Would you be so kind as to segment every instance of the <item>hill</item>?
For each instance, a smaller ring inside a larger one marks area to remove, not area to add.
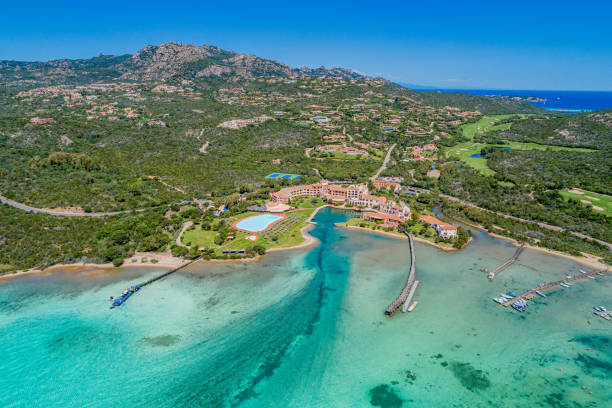
[[[65,59],[41,62],[0,61],[0,81],[10,87],[68,84],[82,84],[106,81],[147,81],[166,80],[174,77],[193,78],[217,77],[239,79],[267,76],[289,77],[302,75],[317,76],[326,76],[338,78],[365,78],[360,74],[344,68],[304,68],[293,69],[281,63],[246,54],[240,54],[209,45],[200,46],[175,42],[168,42],[160,45],[149,45],[132,55],[113,56],[101,55],[88,59]]]

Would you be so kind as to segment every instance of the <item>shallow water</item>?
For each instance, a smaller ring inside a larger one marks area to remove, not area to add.
[[[322,241],[314,249],[268,254],[263,262],[248,264],[200,264],[158,282],[136,294],[123,307],[109,311],[106,297],[118,294],[125,287],[160,272],[149,269],[129,269],[116,273],[92,271],[64,272],[49,276],[26,276],[0,283],[0,406],[5,407],[222,407],[231,406],[254,407],[485,407],[496,406],[605,407],[612,397],[612,346],[612,323],[592,315],[592,306],[601,304],[611,307],[612,277],[584,280],[532,302],[524,314],[500,307],[490,299],[509,290],[521,292],[540,283],[577,273],[580,266],[568,260],[525,249],[519,260],[489,283],[480,268],[497,266],[513,255],[514,247],[476,231],[474,242],[464,251],[448,254],[416,242],[417,277],[421,282],[415,298],[419,303],[414,312],[387,317],[382,312],[399,293],[411,260],[407,242],[333,227],[345,214],[326,208],[317,214],[318,225],[311,233]]]

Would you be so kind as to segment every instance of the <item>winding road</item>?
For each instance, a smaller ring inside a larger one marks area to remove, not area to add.
[[[70,217],[98,217],[118,215],[120,214],[136,212],[143,212],[151,208],[146,208],[131,210],[125,210],[112,212],[90,213],[71,212],[57,211],[38,208],[29,206],[25,204],[19,203],[0,195],[0,202],[19,209],[30,212],[50,215]]]
[[[373,181],[377,179],[380,175],[387,167],[387,165],[391,157],[391,154],[393,150],[396,146],[396,144],[393,144],[388,150],[386,154],[385,158],[381,166],[378,170],[370,179]]]

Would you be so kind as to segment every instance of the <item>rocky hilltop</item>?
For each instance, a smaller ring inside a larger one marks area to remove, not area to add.
[[[165,80],[175,77],[195,78],[204,77],[228,77],[249,79],[264,76],[279,76],[286,77],[303,75],[318,76],[328,76],[340,78],[364,78],[362,74],[343,68],[328,69],[323,67],[313,69],[306,67],[295,69],[279,62],[265,59],[252,55],[235,53],[215,46],[205,45],[183,44],[179,42],[169,42],[159,45],[149,45],[132,55],[114,56],[100,55],[91,59],[79,60],[71,60],[67,59],[39,62],[0,61],[0,81],[10,86],[17,86],[41,84],[84,83],[113,80],[134,81],[150,81]]]

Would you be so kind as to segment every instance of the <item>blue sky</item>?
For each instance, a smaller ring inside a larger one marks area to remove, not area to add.
[[[213,44],[229,50],[274,59],[292,66],[343,66],[371,75],[379,75],[396,81],[451,88],[612,90],[612,2],[596,1],[574,2],[536,0],[507,2],[471,1],[332,2],[250,2],[229,1],[221,2],[115,1],[91,2],[35,1],[6,3],[2,11],[5,17],[0,28],[0,59],[41,60],[64,58],[89,58],[100,52],[107,54],[133,53],[146,45],[172,41],[199,44]]]

